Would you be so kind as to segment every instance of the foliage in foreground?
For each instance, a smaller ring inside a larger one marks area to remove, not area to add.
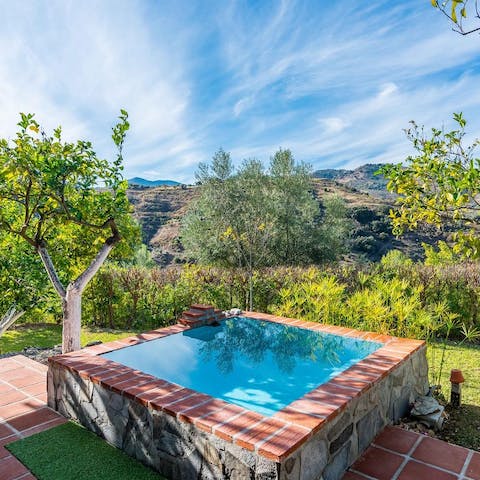
[[[74,143],[63,141],[60,126],[49,136],[42,130],[32,114],[22,114],[15,140],[0,139],[0,244],[10,247],[19,256],[25,247],[17,244],[19,240],[26,243],[40,258],[51,284],[60,298],[63,312],[63,351],[79,349],[82,293],[116,244],[126,237],[135,237],[136,230],[126,195],[127,184],[122,177],[122,150],[126,132],[129,127],[126,111],[121,111],[120,121],[113,129],[112,137],[118,150],[117,158],[111,163],[97,157],[90,142],[80,140]],[[17,274],[16,266],[13,273],[7,270],[6,275]],[[32,284],[38,283],[38,274]],[[29,270],[25,270],[24,275],[29,276]],[[31,260],[32,267],[36,264]]]
[[[406,132],[407,136],[417,153],[407,158],[406,164],[387,165],[380,170],[389,181],[387,188],[393,193],[398,194],[397,202],[398,208],[391,211],[394,234],[402,234],[405,229],[416,229],[424,223],[432,224],[440,228],[453,227],[453,253],[469,259],[480,259],[480,236],[478,235],[480,206],[479,200],[480,190],[480,158],[475,156],[475,149],[480,144],[480,140],[475,140],[469,145],[465,144],[465,133],[466,122],[461,113],[453,115],[458,128],[449,132],[434,128],[429,136],[414,121]]]

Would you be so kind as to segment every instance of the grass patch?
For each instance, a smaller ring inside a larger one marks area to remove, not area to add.
[[[17,352],[22,350],[27,347],[52,347],[62,343],[62,326],[54,324],[43,324],[41,325],[20,325],[13,329],[7,331],[0,338],[0,353]],[[114,330],[101,329],[90,327],[82,327],[81,338],[81,344],[85,345],[90,342],[95,341],[107,342],[138,333],[137,331]]]
[[[440,376],[441,392],[441,398],[446,404],[450,398],[450,370],[457,367],[462,370],[466,381],[462,387],[462,400],[463,404],[460,409],[453,409],[447,406],[447,411],[450,417],[439,435],[444,440],[469,448],[480,450],[480,346],[475,345],[457,344],[450,342],[446,346],[443,369]],[[428,356],[430,371],[430,382],[438,382],[443,346],[439,344],[433,344],[428,346]]]
[[[106,480],[161,480],[163,477],[110,445],[91,432],[73,423],[70,422],[7,445],[6,448],[26,466],[40,480],[89,480],[95,478]]]

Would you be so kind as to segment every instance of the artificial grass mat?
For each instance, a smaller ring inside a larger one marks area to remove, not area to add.
[[[6,448],[26,466],[39,480],[89,480],[97,478],[104,480],[162,480],[163,477],[146,467],[123,452],[113,447],[91,432],[76,424],[69,422],[7,445]]]

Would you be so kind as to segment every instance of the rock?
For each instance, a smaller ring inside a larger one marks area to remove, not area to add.
[[[423,396],[417,398],[414,403],[411,411],[411,415],[416,416],[423,416],[431,414],[440,411],[441,407],[438,401],[434,397],[430,396]]]
[[[438,430],[442,428],[445,417],[444,409],[434,397],[430,396],[424,396],[416,398],[411,413],[412,417],[417,419],[428,427]]]

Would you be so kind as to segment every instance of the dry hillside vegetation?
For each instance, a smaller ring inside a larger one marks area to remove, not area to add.
[[[352,237],[349,241],[350,258],[362,258],[375,261],[392,249],[399,249],[415,259],[421,258],[423,251],[421,242],[430,242],[446,238],[445,234],[431,227],[426,228],[419,232],[409,233],[397,240],[391,233],[388,212],[393,203],[382,190],[369,188],[368,192],[360,190],[356,187],[352,188],[336,179],[313,178],[314,193],[320,200],[327,195],[339,195],[346,203],[353,221]],[[129,188],[128,196],[134,208],[135,216],[142,226],[143,238],[154,258],[161,265],[183,262],[187,260],[179,237],[181,220],[192,200],[198,195],[199,187],[195,186],[172,187],[164,186],[152,188]],[[363,175],[362,183],[372,186]],[[352,179],[351,175],[342,178]],[[355,171],[354,175],[361,175]]]

